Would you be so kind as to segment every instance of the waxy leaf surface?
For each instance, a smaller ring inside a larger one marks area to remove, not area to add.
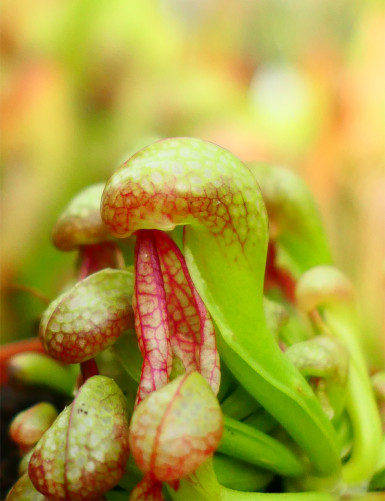
[[[296,297],[297,303],[300,309],[305,312],[311,312],[314,308],[341,303],[352,304],[354,297],[354,290],[352,284],[345,275],[336,268],[332,266],[316,266],[303,274],[297,284],[296,289]]]
[[[133,275],[129,271],[105,269],[98,272],[77,283],[71,290],[63,294],[51,303],[43,315],[40,326],[39,335],[45,349],[52,357],[67,363],[81,362],[91,358],[112,344],[121,334],[125,330],[133,326],[134,322],[131,301],[133,286]]]
[[[9,432],[13,441],[17,443],[22,453],[26,453],[34,445],[35,445],[44,433],[51,425],[55,420],[58,414],[55,408],[52,404],[45,402],[41,402],[16,415],[11,424]]]
[[[309,340],[297,343],[287,348],[285,353],[296,367],[306,376],[312,376],[328,378],[332,377],[341,383],[346,381],[348,370],[348,360],[347,353],[343,345],[336,340],[325,336],[317,336]]]
[[[104,187],[104,184],[98,184],[89,187],[78,194],[69,204],[60,216],[53,229],[52,238],[54,245],[59,249],[65,251],[74,250],[80,246],[93,244],[106,241],[112,239],[100,216],[100,202]]]
[[[7,495],[6,501],[49,501],[49,498],[48,498],[36,490],[29,477],[28,474],[25,474],[18,479],[18,480]]]
[[[311,339],[296,343],[286,349],[285,354],[304,376],[310,378],[310,382],[321,403],[324,411],[331,419],[339,416],[344,409],[346,397],[346,387],[349,363],[347,351],[341,343],[331,337],[321,336],[317,336]]]
[[[94,500],[116,485],[124,472],[129,453],[128,435],[129,429],[126,400],[120,389],[112,379],[102,376],[96,376],[87,380],[80,389],[73,403],[62,412],[55,422],[38,443],[30,460],[29,467],[29,475],[35,487],[44,494],[58,500],[89,501]]]
[[[133,415],[130,427],[130,447],[135,460],[142,471],[156,480],[163,481],[174,481],[192,472],[214,452],[221,438],[223,425],[221,409],[215,396],[205,379],[197,371],[177,378],[163,388],[152,393],[138,405]]]

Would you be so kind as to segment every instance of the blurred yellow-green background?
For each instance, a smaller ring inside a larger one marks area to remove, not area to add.
[[[17,289],[20,285],[34,287],[53,299],[71,273],[75,254],[56,251],[49,242],[52,225],[63,207],[76,192],[90,183],[106,180],[122,159],[154,138],[187,135],[211,140],[229,149],[244,160],[260,160],[286,165],[303,175],[318,201],[338,264],[355,283],[361,315],[363,339],[373,368],[383,364],[384,340],[385,174],[384,170],[385,66],[385,9],[383,0],[290,0],[39,0],[3,0],[1,10],[1,202],[2,342],[29,336],[36,332],[36,322],[45,305],[35,297]]]

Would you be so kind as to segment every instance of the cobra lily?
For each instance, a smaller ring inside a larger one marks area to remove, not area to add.
[[[268,236],[266,212],[258,186],[251,172],[231,153],[213,144],[191,138],[177,138],[156,142],[132,156],[108,181],[103,194],[101,208],[102,219],[113,236],[120,237],[137,236],[135,302],[134,306],[140,347],[144,356],[143,373],[139,398],[151,391],[163,386],[168,382],[172,368],[173,353],[170,330],[165,319],[172,323],[175,319],[167,317],[166,292],[161,280],[161,255],[154,230],[171,231],[178,225],[184,225],[183,261],[174,253],[174,262],[183,270],[187,270],[195,287],[218,327],[218,344],[223,359],[238,380],[280,422],[307,453],[316,471],[325,474],[339,471],[339,456],[333,431],[314,394],[302,376],[281,352],[266,326],[262,297]],[[210,356],[210,374],[217,364],[216,357]],[[146,316],[147,312],[151,313],[150,322]]]
[[[353,429],[353,447],[351,456],[343,467],[343,479],[348,484],[359,485],[366,482],[374,472],[381,443],[381,425],[373,391],[360,345],[356,324],[353,287],[347,278],[337,269],[331,266],[316,266],[303,274],[298,282],[296,291],[297,301],[300,308],[309,314],[320,329],[344,343],[350,358],[350,366],[347,383],[347,410],[351,420]]]
[[[310,378],[315,392],[319,397],[324,409],[325,413],[332,419],[340,416],[345,406],[346,394],[346,385],[348,374],[348,356],[343,344],[332,338],[324,336],[317,336],[309,340],[297,343],[289,347],[286,351],[286,355],[301,372],[306,377]]]
[[[42,402],[27,409],[18,414],[13,420],[10,426],[10,437],[17,443],[22,454],[26,453],[35,445],[45,432],[49,428],[56,418],[58,413],[53,405],[45,402]]]
[[[329,247],[314,203],[303,182],[286,170],[258,164],[250,165],[251,171],[229,152],[213,144],[192,138],[174,138],[154,143],[130,157],[105,185],[90,187],[73,200],[54,228],[54,243],[63,250],[79,249],[82,263],[78,283],[54,300],[43,315],[39,335],[46,352],[63,363],[81,363],[82,376],[73,404],[64,410],[21,463],[21,473],[29,460],[29,479],[23,476],[9,495],[75,500],[115,499],[120,487],[131,492],[131,501],[163,501],[164,495],[175,500],[335,501],[342,494],[366,489],[369,482],[377,487],[384,463],[376,458],[380,442],[378,413],[354,327],[349,284],[329,266],[313,267],[331,263]],[[267,489],[274,476],[291,492],[281,493],[248,492]],[[381,407],[381,374],[372,380]],[[133,267],[124,268],[118,244]],[[132,409],[133,415],[129,431],[127,417]],[[46,365],[59,363],[46,357]],[[101,196],[101,217],[97,207]],[[265,204],[270,221],[269,234]],[[129,447],[133,458],[127,462]]]
[[[82,191],[74,197],[64,210],[55,224],[52,233],[52,242],[60,251],[69,251],[78,250],[79,272],[79,279],[84,278],[93,273],[107,267],[118,268],[122,267],[122,259],[120,250],[115,243],[111,241],[111,236],[101,220],[99,207],[100,203],[100,199],[104,188],[104,184],[101,183],[91,186]]]
[[[128,328],[133,326],[132,310],[131,306],[132,276],[131,272],[120,270],[104,269],[80,281],[71,289],[61,295],[52,302],[44,313],[40,325],[39,335],[45,349],[52,357],[66,363],[84,362],[109,346]]]
[[[66,499],[90,501],[96,499],[116,485],[123,474],[129,453],[127,404],[123,394],[114,381],[104,376],[93,376],[83,384],[72,404],[63,410],[54,423],[43,436],[36,446],[29,462],[29,476],[36,489],[47,497],[65,501]]]

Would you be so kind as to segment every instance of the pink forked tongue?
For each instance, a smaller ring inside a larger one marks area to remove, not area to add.
[[[182,363],[186,373],[197,371],[208,381],[214,393],[218,394],[220,381],[219,356],[217,351],[214,326],[210,316],[191,279],[184,257],[174,241],[166,234],[160,231],[154,231],[163,277],[166,296],[171,345],[173,356],[178,357]]]
[[[197,371],[207,380],[216,395],[218,391],[220,380],[219,359],[215,339],[215,331],[211,318],[193,284],[182,254],[172,239],[164,232],[153,230],[140,230],[137,234],[135,257],[136,274],[133,304],[139,347],[144,358],[141,381],[139,386],[137,404],[152,391],[160,388],[169,382],[173,358],[177,358],[186,373]]]
[[[138,338],[139,347],[143,357],[143,363],[140,383],[137,398],[137,404],[150,393],[162,387],[168,383],[172,365],[172,357],[167,315],[166,299],[158,255],[156,249],[155,239],[152,231],[142,230],[138,232],[135,250],[135,281],[133,299],[133,307],[135,318],[135,326]]]

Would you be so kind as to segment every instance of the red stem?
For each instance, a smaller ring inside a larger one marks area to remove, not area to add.
[[[81,373],[82,377],[82,385],[89,378],[99,374],[99,371],[96,362],[94,358],[85,361],[80,364]]]
[[[267,257],[264,287],[265,291],[275,287],[278,287],[282,292],[287,301],[295,304],[295,288],[296,284],[292,275],[286,270],[277,266],[276,259],[276,249],[274,243],[270,242],[269,241]]]
[[[78,274],[78,279],[79,281],[96,272],[105,268],[124,269],[124,258],[118,246],[113,242],[101,242],[103,243],[85,245],[79,248],[79,254],[80,266]]]

